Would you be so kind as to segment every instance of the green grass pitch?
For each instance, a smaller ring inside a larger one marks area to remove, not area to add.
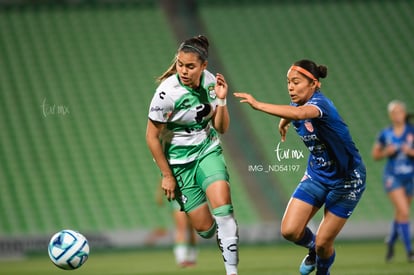
[[[210,275],[225,274],[222,261],[216,247],[208,245],[200,246],[198,263],[195,267],[182,269],[175,266],[171,249],[142,249],[122,251],[96,251],[92,249],[88,261],[80,269],[73,271],[60,270],[51,263],[46,253],[30,255],[24,259],[0,260],[0,274],[15,275],[34,275],[67,274],[80,275],[84,274],[93,275],[137,275],[141,274],[150,275],[179,275],[191,274]],[[336,244],[337,259],[331,271],[331,275],[407,275],[414,274],[414,263],[407,263],[403,248],[399,243],[396,248],[396,255],[392,263],[384,263],[385,246],[382,242],[367,241],[353,242],[341,241]],[[239,275],[273,275],[278,274],[282,275],[299,274],[298,266],[307,250],[285,242],[268,245],[240,245],[240,256]]]

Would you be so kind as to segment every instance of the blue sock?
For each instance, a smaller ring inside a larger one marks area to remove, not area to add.
[[[299,241],[295,242],[295,244],[305,247],[309,249],[314,249],[315,245],[315,236],[312,232],[307,226],[305,229],[305,232],[303,236]]]
[[[404,244],[407,254],[411,253],[412,251],[411,243],[410,230],[410,223],[408,222],[404,223],[399,223],[399,229],[402,236],[402,240]]]
[[[399,224],[394,220],[392,224],[391,225],[391,231],[389,237],[388,241],[387,239],[387,244],[393,246],[395,243],[398,237],[398,232]]]
[[[336,254],[335,251],[334,252],[329,258],[325,259],[319,258],[319,256],[316,257],[316,262],[317,268],[316,275],[329,275],[330,273],[330,269],[335,259]]]

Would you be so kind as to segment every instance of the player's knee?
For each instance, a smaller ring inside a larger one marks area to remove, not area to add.
[[[316,243],[315,248],[315,252],[316,250],[317,255],[321,255],[328,256],[332,254],[332,251],[334,251],[334,249],[333,245],[327,244],[328,243],[320,244]]]
[[[197,231],[198,235],[205,239],[208,239],[214,236],[217,230],[217,224],[215,220],[213,220],[213,224],[212,225],[208,230],[204,231]]]
[[[285,239],[289,241],[295,242],[299,240],[301,237],[301,232],[299,231],[295,228],[286,226],[282,226],[281,229],[281,234],[283,237]]]
[[[233,215],[233,209],[232,205],[224,205],[214,209],[212,211],[218,226],[219,235],[228,236],[237,236],[238,234],[238,226],[236,221]]]
[[[230,204],[227,204],[223,205],[213,209],[212,212],[215,217],[221,217],[231,215],[233,214],[233,206]]]
[[[334,249],[334,239],[332,238],[324,238],[320,236],[316,236],[318,237],[315,240],[315,249],[318,255],[322,255],[331,254]]]

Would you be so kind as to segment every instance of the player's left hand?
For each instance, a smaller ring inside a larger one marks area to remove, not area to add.
[[[226,81],[223,75],[219,73],[217,73],[216,76],[216,80],[215,91],[217,98],[224,99],[226,98],[228,90],[228,86]]]

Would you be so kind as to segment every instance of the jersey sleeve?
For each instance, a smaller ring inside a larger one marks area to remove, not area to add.
[[[413,127],[410,123],[409,125],[408,123],[409,131],[407,138],[407,142],[409,143],[410,148],[414,148],[414,125]]]
[[[148,117],[150,120],[162,123],[166,123],[171,115],[173,111],[174,107],[174,103],[171,97],[165,92],[163,90],[157,89],[151,101],[149,109],[149,113]]]
[[[324,114],[328,113],[329,106],[325,101],[320,98],[313,98],[304,105],[308,105],[316,107],[319,111],[319,118],[321,118]]]
[[[381,130],[379,134],[378,134],[376,138],[376,142],[380,144],[382,148],[383,147],[386,145],[386,130],[388,129],[384,129],[382,130]]]

